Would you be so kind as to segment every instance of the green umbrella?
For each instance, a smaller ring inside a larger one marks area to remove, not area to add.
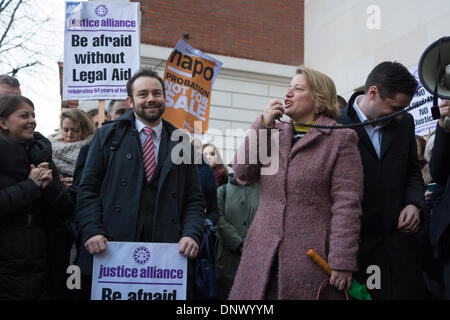
[[[352,283],[350,289],[347,291],[349,295],[353,298],[357,300],[372,300],[370,295],[367,290],[366,286],[363,284],[361,284],[354,279],[352,279]]]

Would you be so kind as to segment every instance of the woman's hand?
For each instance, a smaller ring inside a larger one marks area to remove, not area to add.
[[[47,162],[43,162],[38,165],[38,168],[40,168],[42,172],[41,181],[42,179],[42,188],[46,188],[51,182],[53,179],[52,171],[53,170],[49,169],[49,163]]]
[[[40,188],[44,188],[48,186],[48,185],[52,180],[52,170],[48,169],[48,163],[42,163],[37,166],[36,168],[32,163],[31,166],[31,170],[29,176],[30,179]]]
[[[53,179],[52,170],[46,170],[41,172],[43,172],[43,173],[41,177],[42,183],[42,187],[43,189],[47,187],[52,181]]]
[[[71,187],[73,183],[73,177],[64,177],[66,178],[62,178],[61,181],[65,186],[66,187]]]
[[[352,272],[350,271],[338,271],[334,270],[331,275],[330,282],[329,280],[330,285],[335,286],[337,289],[342,290],[346,290],[346,291],[350,289],[352,281]]]
[[[28,178],[32,180],[38,187],[40,187],[42,186],[41,173],[42,170],[40,168],[36,168],[32,163],[31,165],[31,170]]]
[[[277,100],[278,99],[274,99],[269,102],[269,103],[265,108],[263,114],[263,119],[264,125],[268,127],[272,126],[275,120],[276,119],[282,117],[284,114],[284,109],[281,101]]]

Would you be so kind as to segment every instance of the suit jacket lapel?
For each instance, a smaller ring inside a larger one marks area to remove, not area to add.
[[[169,139],[167,131],[164,125],[162,127],[160,143],[158,153],[158,161],[157,166],[155,171],[155,175],[161,170],[164,160],[166,157],[168,150],[168,139]]]
[[[393,119],[395,120],[392,120],[381,130],[382,134],[381,146],[380,155],[380,159],[382,159],[392,143],[395,137],[395,130],[398,125],[397,119]]]
[[[169,132],[163,122],[163,127],[160,145],[160,149],[158,155],[158,169],[162,171],[159,179],[158,188],[159,189],[173,165],[174,165],[171,159],[171,152],[173,148],[179,141],[172,141]]]

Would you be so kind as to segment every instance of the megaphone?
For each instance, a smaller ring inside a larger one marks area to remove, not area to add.
[[[433,94],[433,107],[431,108],[433,119],[440,119],[441,116],[439,110],[437,101],[438,97],[446,100],[450,100],[450,37],[442,37],[427,47],[420,58],[418,70],[420,80],[424,88],[429,92]],[[450,117],[446,116],[444,122],[445,128],[450,128]]]

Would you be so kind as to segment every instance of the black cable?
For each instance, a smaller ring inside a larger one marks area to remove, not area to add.
[[[366,120],[365,122],[361,123],[339,124],[341,125],[330,126],[310,124],[299,122],[294,121],[293,124],[297,126],[301,126],[310,128],[323,129],[338,129],[353,128],[360,127],[368,125],[372,125],[380,122],[384,122],[392,119],[411,110],[420,106],[418,103],[417,105],[413,105],[406,108],[400,111],[380,117],[376,119],[370,120]],[[277,120],[284,123],[288,123],[287,121],[282,121],[279,117]]]

